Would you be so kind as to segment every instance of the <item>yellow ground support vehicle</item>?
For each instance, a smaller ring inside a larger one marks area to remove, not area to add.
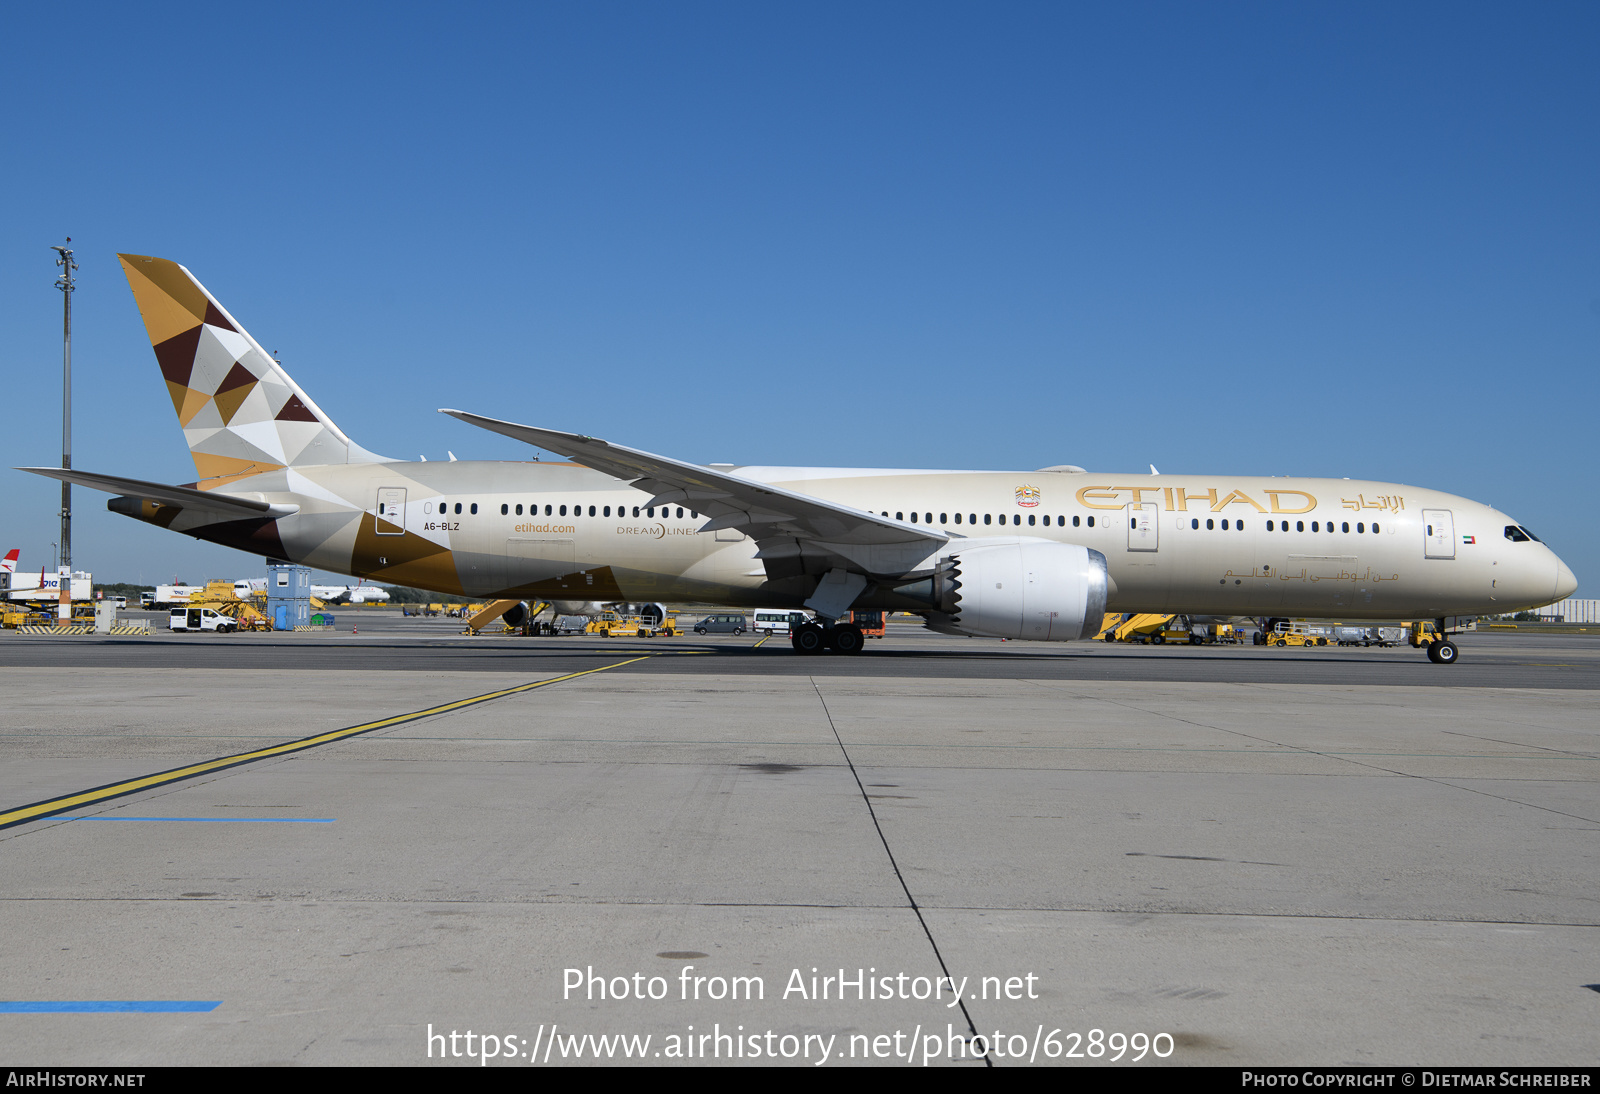
[[[1442,639],[1435,623],[1428,621],[1401,624],[1408,632],[1408,643],[1414,648],[1424,648]]]
[[[1161,644],[1167,639],[1155,640],[1154,635],[1166,628],[1168,623],[1175,619],[1175,615],[1154,613],[1139,613],[1123,616],[1111,613],[1105,616],[1101,631],[1096,637],[1109,642],[1118,641]]]
[[[1223,623],[1225,624],[1210,624],[1205,627],[1202,641],[1208,644],[1243,644],[1244,640],[1242,632],[1236,625]]]
[[[232,619],[234,630],[254,630],[269,631],[273,629],[256,598],[244,599],[237,595],[235,583],[229,581],[209,581],[202,592],[192,594],[187,607],[211,609]],[[320,607],[320,602],[313,598],[312,605]]]
[[[641,621],[637,616],[625,617],[615,612],[605,611],[598,617],[590,620],[585,627],[585,633],[601,635],[605,637],[638,637]]]
[[[1327,635],[1314,632],[1308,624],[1297,622],[1279,622],[1274,629],[1267,637],[1267,646],[1326,646],[1330,643]]]
[[[1199,633],[1195,633],[1184,616],[1174,616],[1149,635],[1149,641],[1153,644],[1181,644],[1200,645],[1203,640]]]
[[[659,623],[654,622],[654,617],[648,618],[633,614],[623,615],[613,611],[605,611],[597,618],[589,622],[585,628],[585,633],[601,635],[607,637],[654,637],[658,635],[672,637],[683,633],[678,629],[676,616],[667,617]]]

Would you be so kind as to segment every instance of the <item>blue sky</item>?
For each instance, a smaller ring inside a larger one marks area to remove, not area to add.
[[[275,5],[249,13],[215,5],[92,5],[7,11],[0,78],[7,165],[0,175],[0,352],[11,402],[0,450],[6,467],[59,460],[60,300],[48,246],[72,235],[82,268],[75,300],[75,466],[151,479],[191,482],[194,472],[114,252],[157,254],[186,264],[359,444],[396,457],[525,459],[526,449],[433,413],[443,405],[578,431],[697,461],[1026,469],[1067,462],[1108,470],[1349,476],[1436,487],[1501,506],[1551,542],[1591,591],[1600,566],[1593,515],[1595,367],[1600,351],[1599,9],[1592,5],[911,4]],[[75,561],[106,581],[255,575],[260,562],[105,513],[103,494],[76,490]],[[55,484],[5,470],[0,536],[37,566],[57,537]]]

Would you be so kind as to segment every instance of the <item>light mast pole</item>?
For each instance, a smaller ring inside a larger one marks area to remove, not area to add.
[[[63,292],[63,408],[62,431],[62,470],[71,470],[71,301],[75,286],[74,272],[78,269],[71,247],[51,246],[58,254],[56,265],[63,270],[54,285]],[[60,544],[58,618],[62,624],[71,624],[71,484],[63,479],[62,487]],[[72,243],[69,236],[65,243]]]

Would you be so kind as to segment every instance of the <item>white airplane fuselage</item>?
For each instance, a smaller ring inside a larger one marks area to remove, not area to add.
[[[1287,615],[1380,620],[1494,614],[1538,606],[1569,594],[1577,582],[1548,546],[1519,536],[1514,518],[1466,498],[1402,485],[1350,480],[1042,472],[971,472],[745,467],[732,474],[972,540],[1018,537],[1085,546],[1104,554],[1111,582],[1106,609],[1216,615]],[[808,590],[770,581],[753,541],[735,530],[699,531],[706,518],[687,505],[647,507],[648,495],[599,472],[572,464],[457,461],[298,468],[291,473],[316,491],[267,489],[244,496],[300,506],[300,512],[274,522],[285,558],[367,579],[482,597],[536,596],[594,600],[690,599],[733,606],[799,606]],[[368,499],[359,522],[339,521],[358,497]]]
[[[74,469],[29,469],[115,494],[108,508],[149,523],[263,556],[448,595],[550,601],[562,606],[687,601],[734,607],[809,608],[822,623],[801,625],[791,637],[800,651],[860,652],[863,631],[842,619],[851,610],[912,610],[941,632],[1059,641],[1099,634],[1105,611],[1377,620],[1434,620],[1518,611],[1559,600],[1577,587],[1570,569],[1511,517],[1457,495],[1380,482],[1211,475],[1124,475],[1062,467],[1030,472],[798,468],[694,464],[597,438],[446,409],[456,419],[565,457],[574,462],[406,462],[386,459],[352,441],[188,270],[165,258],[122,254],[122,263],[198,475],[194,485],[163,484]],[[1445,664],[1456,658],[1444,624],[1430,644],[1430,657]]]

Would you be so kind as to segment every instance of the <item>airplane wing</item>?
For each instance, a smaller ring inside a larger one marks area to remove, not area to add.
[[[770,578],[822,572],[834,567],[877,576],[907,575],[952,537],[939,532],[709,468],[618,445],[597,438],[516,424],[445,408],[441,412],[468,423],[559,454],[653,494],[647,505],[683,504],[712,518],[699,531],[735,528],[755,539]]]
[[[273,518],[290,515],[298,511],[298,506],[263,502],[188,487],[156,483],[70,469],[30,467],[16,469],[114,494],[146,499],[188,510],[201,510],[237,518]]]

